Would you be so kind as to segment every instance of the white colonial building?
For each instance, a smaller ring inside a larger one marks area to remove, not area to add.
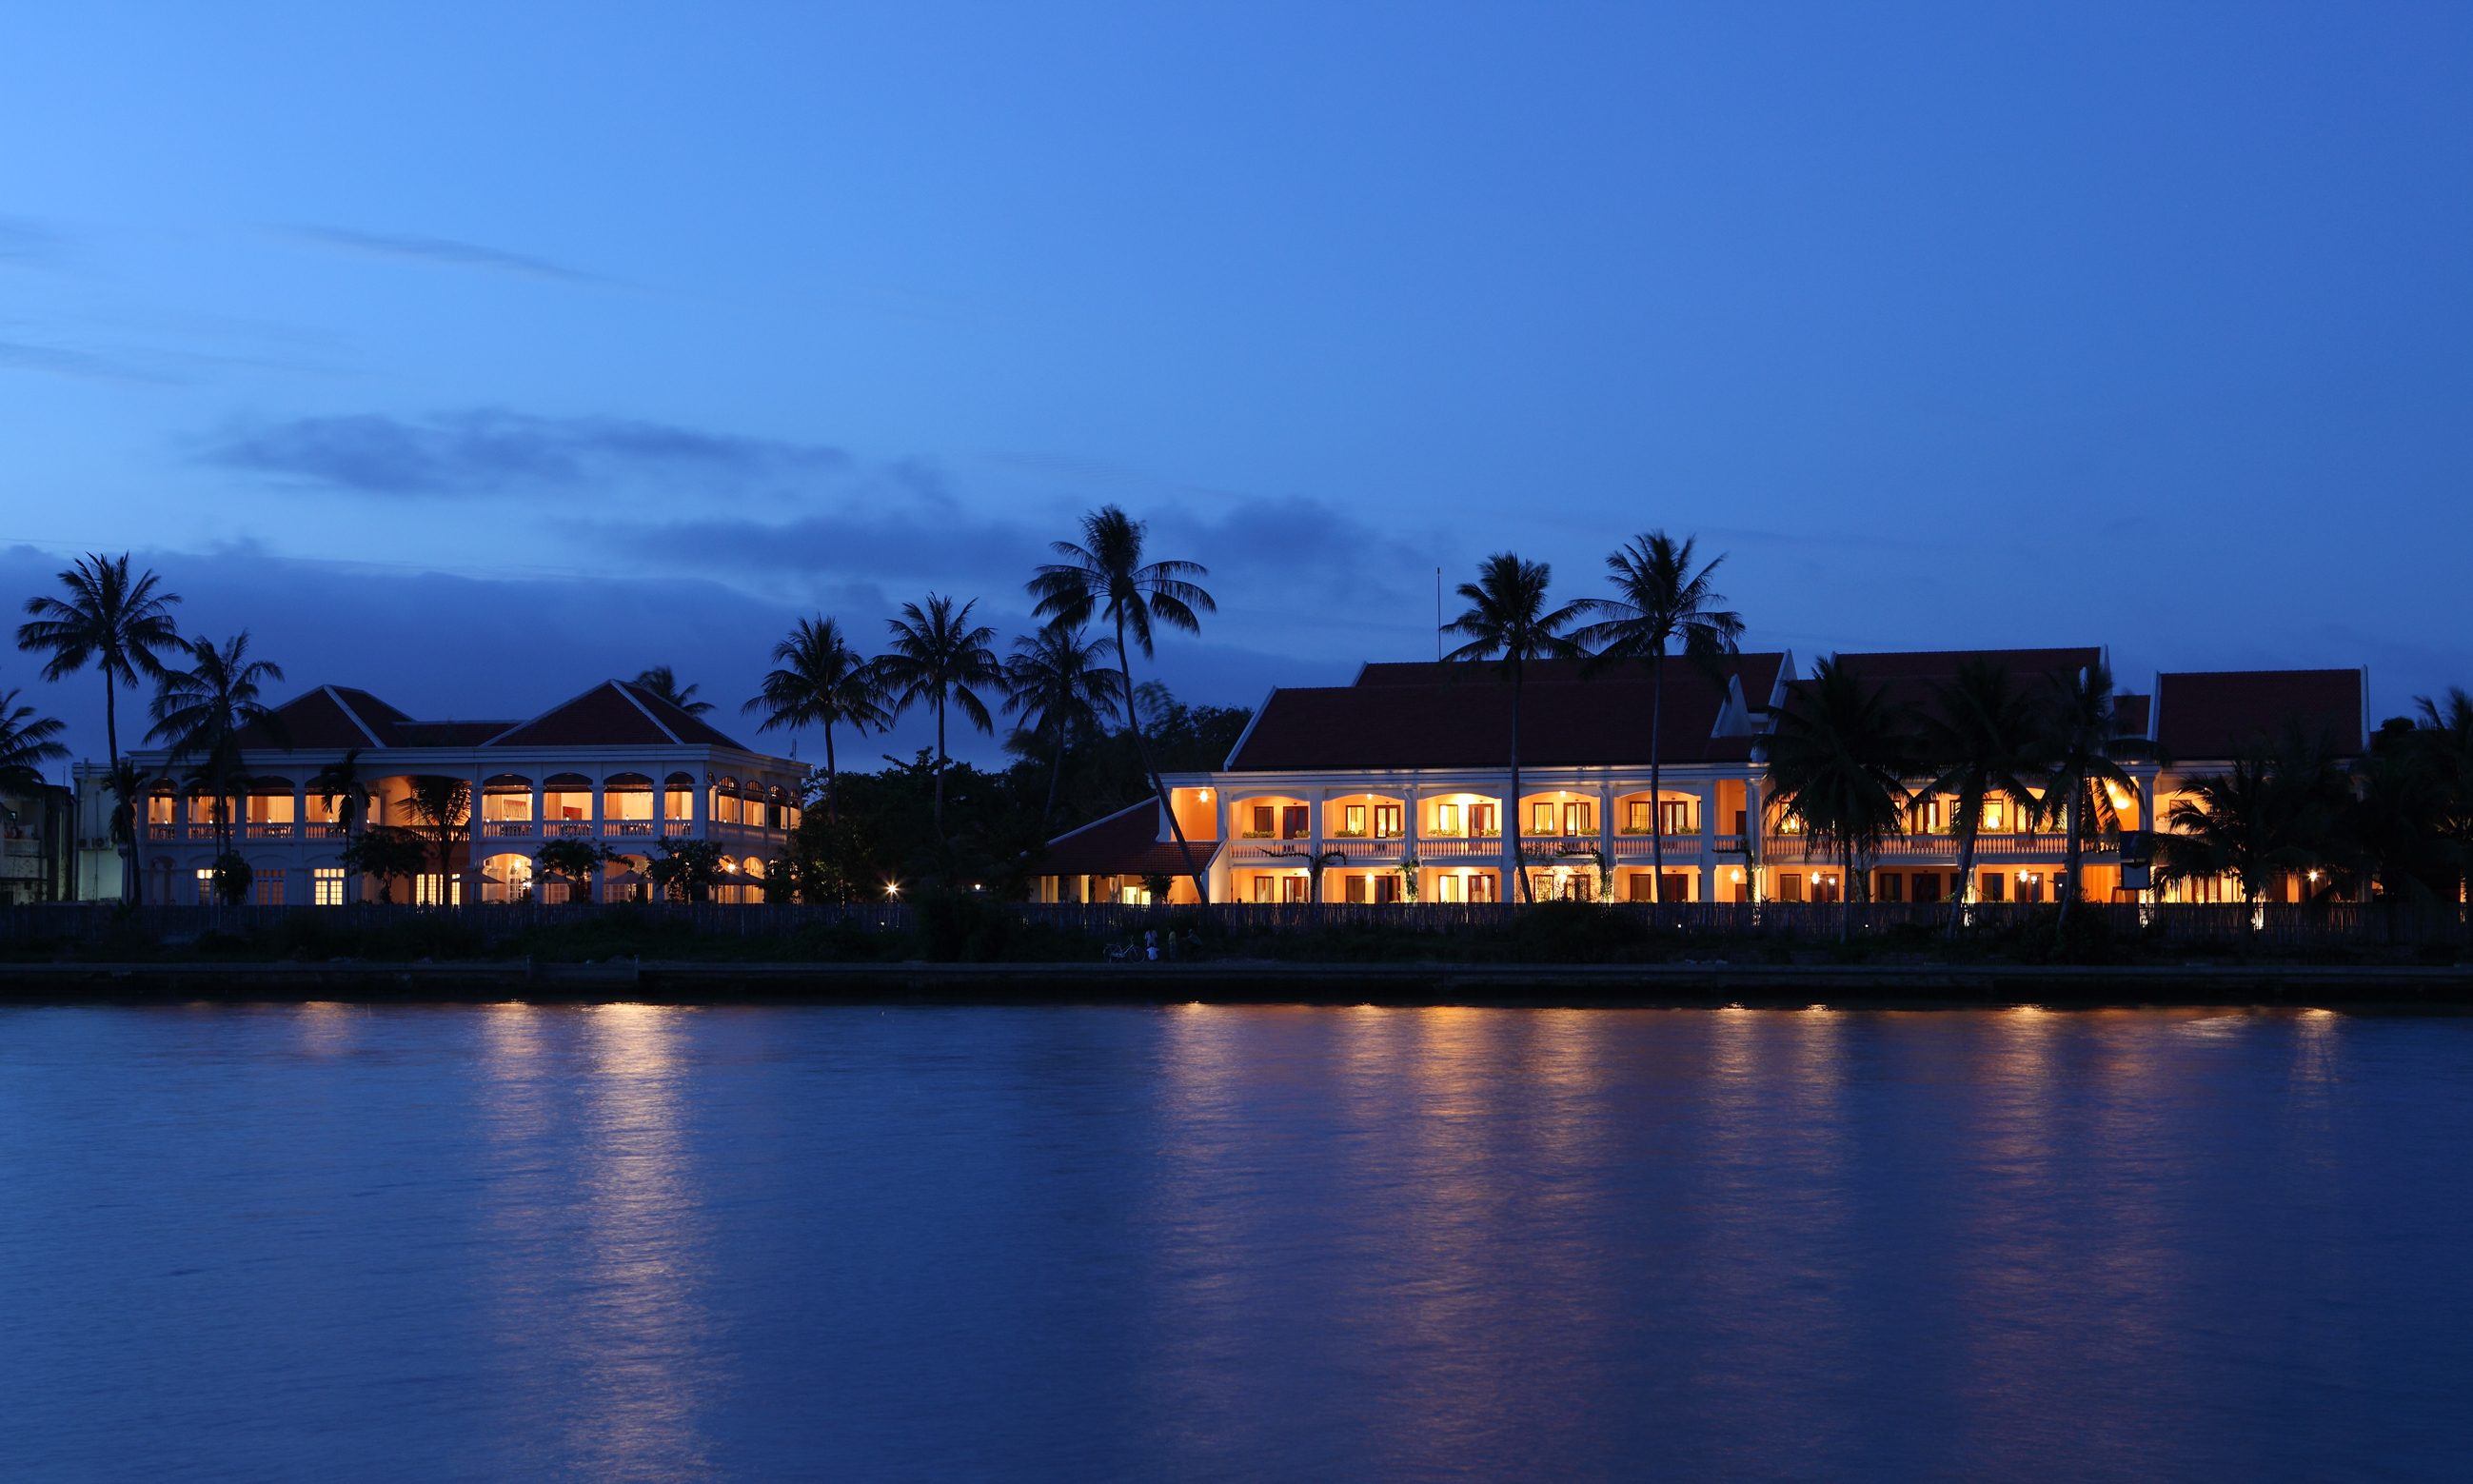
[[[248,732],[229,826],[233,847],[252,867],[253,902],[324,905],[376,898],[380,885],[349,871],[342,855],[348,839],[328,778],[348,767],[370,799],[363,824],[412,826],[437,839],[435,824],[411,807],[416,778],[443,778],[463,784],[469,802],[451,829],[444,872],[433,866],[408,883],[391,883],[396,899],[483,901],[521,900],[535,891],[535,853],[554,838],[594,841],[612,854],[588,885],[598,900],[640,898],[660,838],[712,840],[722,848],[725,876],[717,900],[759,900],[758,882],[799,822],[803,763],[756,752],[640,686],[612,680],[523,721],[419,721],[365,690],[328,684],[302,693],[275,709],[276,725]],[[145,899],[153,904],[206,902],[218,846],[213,802],[187,762],[156,749],[130,754],[149,782],[136,846]],[[101,767],[78,768],[82,881],[99,898],[118,896],[119,861],[108,838],[110,798]],[[564,882],[541,882],[544,892],[564,895]]]

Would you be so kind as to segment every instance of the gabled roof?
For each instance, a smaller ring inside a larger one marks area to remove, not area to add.
[[[1384,687],[1441,683],[1459,684],[1493,679],[1499,661],[1377,661],[1364,663],[1353,683],[1357,687]],[[1645,664],[1600,665],[1587,659],[1537,659],[1524,665],[1524,685],[1591,683],[1606,680],[1645,679]],[[1747,702],[1756,706],[1765,703],[1786,657],[1781,653],[1744,653],[1722,661],[1719,673],[1740,677]],[[1671,657],[1668,671],[1669,678],[1693,667],[1678,657]]]
[[[2358,755],[2365,748],[2366,673],[2356,669],[2166,673],[2157,676],[2153,740],[2171,761],[2230,760],[2254,748],[2271,744],[2289,729],[2296,726],[2312,736],[2323,731],[2333,737],[2340,755]]]
[[[2075,672],[2102,662],[2102,650],[2098,646],[2074,647],[1899,652],[1841,653],[1835,658],[1838,666],[1851,675],[1870,682],[1883,683],[1899,680],[1939,680],[1954,676],[1959,669],[1978,661],[1990,662],[2024,679]]]
[[[1234,772],[1502,767],[1509,755],[1512,690],[1491,664],[1368,665],[1352,686],[1284,688],[1273,691],[1227,765]],[[1583,678],[1580,663],[1565,661],[1532,667],[1522,691],[1522,763],[1538,766],[1645,764],[1655,688],[1639,667],[1619,665]],[[1728,698],[1728,686],[1688,664],[1669,666],[1660,729],[1660,758],[1669,763],[1741,760],[1749,755],[1750,736],[1713,736]],[[1780,654],[1754,654],[1728,660],[1723,673],[1741,679],[1745,694],[1765,697],[1784,660]]]
[[[1035,864],[1036,874],[1063,875],[1107,875],[1183,874],[1187,869],[1184,851],[1173,839],[1158,840],[1160,817],[1156,801],[1146,799],[1050,841]],[[1206,866],[1218,847],[1215,842],[1193,842],[1194,864]]]
[[[391,746],[381,727],[402,715],[366,692],[321,685],[272,707],[276,726],[253,725],[243,730],[238,740],[243,749],[339,750]],[[372,712],[379,719],[376,726],[370,719]]]
[[[523,723],[507,728],[486,741],[491,747],[538,747],[708,745],[746,751],[739,743],[636,683],[610,680]]]

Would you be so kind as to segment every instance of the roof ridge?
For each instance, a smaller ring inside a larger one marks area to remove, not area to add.
[[[675,730],[654,713],[636,693],[635,688],[631,682],[617,681],[613,679],[604,682],[616,688],[650,721],[676,745],[684,746],[687,745]]]
[[[369,740],[370,745],[383,749],[388,745],[344,698],[337,687],[330,683],[322,683],[318,689],[326,695],[362,732]]]
[[[1120,818],[1126,814],[1146,806],[1157,809],[1157,799],[1147,799],[1134,802],[1051,839],[1049,845],[1057,844]]]

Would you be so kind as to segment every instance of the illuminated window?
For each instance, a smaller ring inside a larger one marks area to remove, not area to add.
[[[1531,834],[1548,835],[1556,833],[1557,808],[1552,802],[1536,802],[1532,805]]]
[[[1272,875],[1258,874],[1252,879],[1252,900],[1257,903],[1268,904],[1274,900],[1275,879]]]
[[[1275,807],[1265,804],[1253,805],[1251,812],[1252,823],[1251,832],[1260,837],[1268,838],[1276,831]]]
[[[417,875],[414,879],[415,904],[428,906],[461,904],[461,876],[442,876],[434,872]]]
[[[1386,838],[1399,837],[1404,833],[1404,815],[1402,806],[1397,804],[1379,804],[1374,809],[1374,826],[1376,835]]]
[[[1463,899],[1463,877],[1456,875],[1443,875],[1435,881],[1435,899],[1440,902],[1456,903]]]
[[[1471,826],[1475,833],[1480,836],[1494,836],[1500,833],[1497,805],[1490,802],[1478,802],[1470,807]]]
[[[1349,804],[1344,806],[1344,819],[1343,833],[1361,835],[1366,832],[1367,810],[1364,804]]]
[[[313,868],[313,901],[316,906],[335,906],[344,904],[344,896],[346,872],[341,868]]]
[[[1623,829],[1626,834],[1645,834],[1650,829],[1650,802],[1645,800],[1633,800],[1626,802]]]
[[[1379,904],[1396,904],[1402,900],[1402,879],[1397,874],[1385,873],[1374,878],[1374,899]]]
[[[1586,834],[1595,832],[1594,808],[1592,804],[1583,802],[1566,802],[1563,807],[1563,832],[1567,834]]]
[[[1453,802],[1445,802],[1437,804],[1435,814],[1435,833],[1439,836],[1459,836],[1461,810],[1459,804]]]
[[[215,903],[214,872],[210,869],[201,868],[196,873],[196,880],[198,893],[198,902],[203,905],[211,905]]]
[[[1658,807],[1661,833],[1669,836],[1694,833],[1697,827],[1693,816],[1693,802],[1687,799],[1659,801]]]
[[[2009,812],[2006,801],[1999,798],[1993,798],[1986,801],[1983,808],[1981,829],[1987,832],[2005,832],[2009,827],[2007,823]]]

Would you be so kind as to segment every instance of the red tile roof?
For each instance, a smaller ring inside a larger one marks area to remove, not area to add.
[[[1427,661],[1364,663],[1353,684],[1361,688],[1461,682],[1472,669],[1483,674],[1492,668],[1492,662]],[[1525,684],[1589,683],[1607,679],[1645,679],[1646,666],[1599,666],[1589,660],[1540,659],[1525,665]],[[1740,677],[1747,702],[1755,706],[1765,705],[1785,658],[1782,653],[1745,653],[1722,661],[1719,672]],[[1669,678],[1693,667],[1678,658],[1669,667]]]
[[[635,684],[610,680],[535,718],[506,730],[487,743],[494,747],[655,746],[681,743],[744,749],[734,739]]]
[[[1493,768],[1508,762],[1512,690],[1492,664],[1369,665],[1357,685],[1275,690],[1228,765],[1234,772],[1350,769]],[[1654,688],[1637,667],[1616,667],[1582,681],[1573,663],[1524,685],[1521,715],[1523,766],[1645,764]],[[1712,737],[1727,690],[1689,664],[1669,666],[1659,749],[1664,762],[1740,760],[1749,756],[1749,736]],[[1744,655],[1737,663],[1748,699],[1765,700],[1783,656]]]
[[[2328,732],[2342,755],[2358,755],[2365,747],[2365,673],[2358,669],[2167,673],[2158,676],[2155,696],[2155,742],[2173,762],[2229,760],[2257,746],[2272,744],[2288,728],[2297,726],[2308,733]]]
[[[1039,874],[1072,875],[1140,875],[1158,874],[1180,875],[1187,872],[1185,853],[1172,837],[1164,842],[1158,839],[1160,818],[1156,802],[1147,799],[1050,841],[1032,868]],[[1193,842],[1192,847],[1195,867],[1207,867],[1217,848],[1216,842]]]
[[[280,729],[253,728],[243,732],[242,745],[248,749],[325,751],[357,748],[449,748],[559,746],[691,745],[748,750],[723,732],[631,682],[607,682],[530,720],[419,721],[366,690],[343,686],[321,686],[295,697],[273,708]]]
[[[364,722],[333,687],[321,687],[297,696],[272,708],[276,726],[252,726],[242,730],[238,743],[245,749],[267,750],[280,749],[333,750],[388,746],[385,735]]]
[[[2090,668],[2102,660],[2101,647],[2080,647],[1906,652],[1841,653],[1836,657],[1837,664],[1852,676],[1877,684],[1902,679],[1935,680],[1952,677],[1962,667],[1976,661],[1989,661],[2024,679]]]

